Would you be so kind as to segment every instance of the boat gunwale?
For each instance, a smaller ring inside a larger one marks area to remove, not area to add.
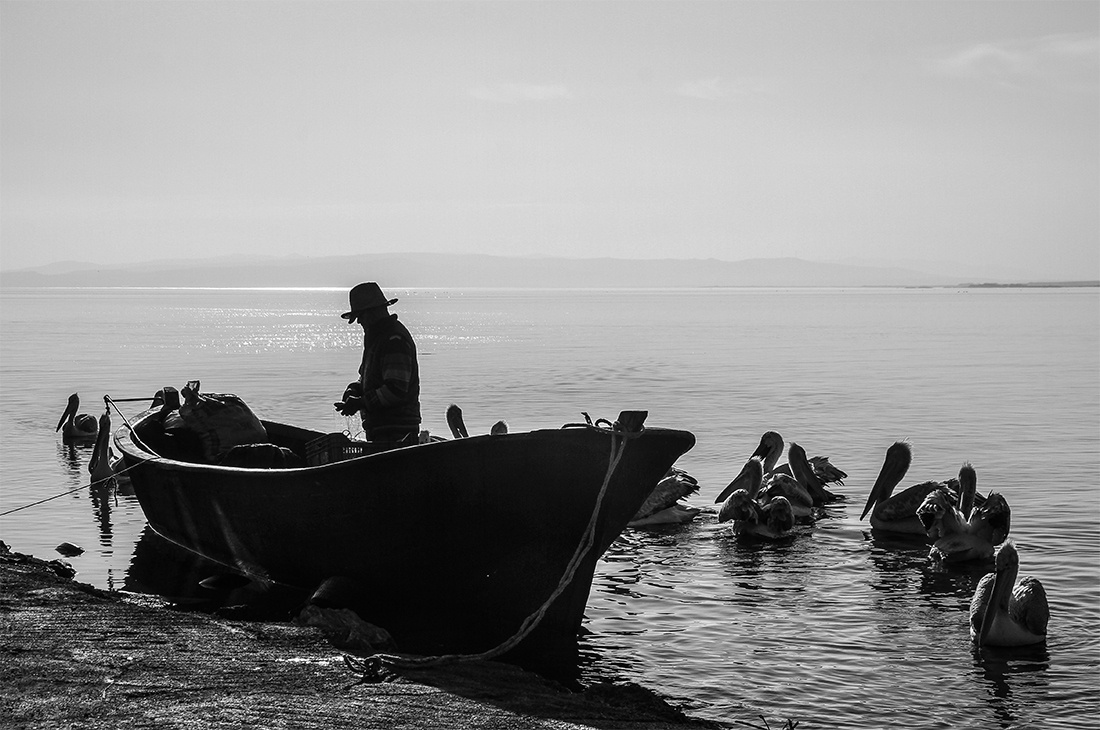
[[[150,408],[114,431],[113,439],[124,459],[133,457],[140,465],[156,461],[180,470],[203,472],[253,474],[264,472],[274,475],[299,475],[346,469],[351,464],[363,465],[429,447],[455,448],[454,444],[472,445],[492,440],[534,438],[540,435],[559,434],[567,432],[584,433],[593,432],[602,436],[625,436],[629,438],[638,438],[649,432],[686,434],[693,441],[689,449],[695,444],[695,435],[688,430],[659,427],[645,428],[636,432],[625,432],[583,423],[567,423],[557,429],[549,428],[499,434],[480,434],[467,437],[413,444],[366,454],[324,464],[277,468],[271,467],[246,467],[187,461],[162,455],[133,437],[136,430],[159,412],[160,408]],[[297,429],[322,436],[329,434],[268,419],[260,419],[266,429],[273,425]]]

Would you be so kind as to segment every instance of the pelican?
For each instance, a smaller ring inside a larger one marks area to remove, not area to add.
[[[469,437],[468,431],[464,423],[463,415],[460,407],[452,403],[448,407],[446,411],[446,418],[448,425],[453,437],[456,439]],[[491,426],[490,433],[493,435],[500,435],[508,433],[508,426],[506,421],[499,420]]]
[[[697,480],[682,470],[672,467],[666,475],[657,484],[628,524],[629,528],[660,524],[678,524],[692,521],[702,510],[698,508],[682,504],[678,501],[699,491]]]
[[[98,425],[98,433],[92,455],[88,466],[93,486],[106,486],[115,479],[114,470],[111,462],[109,444],[111,433],[111,421],[108,410],[100,417]]]
[[[804,487],[812,498],[814,507],[820,507],[827,503],[835,501],[839,498],[826,488],[827,478],[822,476],[811,464],[811,460],[807,459],[805,450],[796,443],[792,442],[788,451],[788,461],[792,474],[800,485]],[[839,483],[847,475],[831,465],[826,457],[814,457],[824,460],[824,464],[841,476],[833,480]]]
[[[783,441],[780,435],[772,430],[762,436],[760,444],[741,471],[717,497],[715,503],[724,502],[735,491],[739,489],[747,491],[762,504],[782,495],[788,501],[796,519],[804,522],[813,520],[815,502],[809,490],[797,479],[791,473],[787,463],[773,470],[769,470],[769,465],[774,466],[782,449]],[[752,474],[755,470],[754,461],[758,463],[763,475],[761,486],[755,491],[750,490]],[[796,444],[792,444],[792,450],[796,448]]]
[[[1017,582],[1019,556],[1013,541],[1006,541],[997,552],[995,560],[995,572],[984,575],[977,586],[970,608],[970,636],[980,646],[1024,646],[1045,642],[1049,618],[1049,607],[1045,590],[1039,580],[1026,575]]]
[[[784,473],[792,476],[796,476],[792,470],[791,463],[777,464],[784,447],[784,440],[778,432],[768,431],[763,434],[756,450],[752,455],[762,458],[765,478],[775,473]],[[808,459],[810,468],[820,481],[826,484],[834,483],[841,484],[848,475],[838,468],[831,464],[829,457],[817,455]]]
[[[757,487],[752,486],[757,468],[764,474],[765,463],[759,455],[753,455],[739,473],[715,499],[715,503],[725,503],[735,491],[743,491],[762,504],[781,496],[787,500],[791,507],[794,517],[800,521],[812,522],[814,517],[812,496],[792,475],[781,472],[775,472],[762,478],[761,484]]]
[[[760,489],[763,477],[763,460],[759,457],[752,457],[735,480],[722,494],[728,494],[719,511],[719,522],[733,521],[735,534],[741,537],[756,537],[772,540],[776,540],[789,536],[794,529],[795,519],[791,504],[784,496],[777,496],[763,504],[757,500],[756,496]],[[731,490],[738,483],[745,484],[745,487],[736,487]]]
[[[96,437],[98,428],[97,421],[94,416],[87,414],[78,414],[79,398],[77,393],[73,393],[68,400],[68,404],[57,425],[55,431],[62,431],[63,440],[90,440]]]
[[[446,413],[446,420],[454,438],[465,438],[469,436],[465,425],[460,407],[453,403],[448,406]]]
[[[801,522],[813,522],[815,517],[814,510],[814,501],[808,490],[794,477],[781,472],[770,474],[757,494],[757,499],[761,504],[765,504],[778,497],[783,497],[790,505],[794,517]]]
[[[966,464],[959,470],[959,509],[952,504],[951,497],[946,490],[938,489],[928,495],[917,510],[918,517],[925,527],[927,535],[935,540],[928,556],[934,560],[951,563],[978,560],[987,560],[993,557],[995,546],[1007,539],[1011,521],[1011,511],[1007,502],[1001,494],[991,492],[980,507],[968,512],[966,505],[973,505],[976,489],[976,472],[970,464]]]
[[[866,505],[861,515],[861,520],[871,513],[870,523],[872,528],[892,532],[925,536],[926,529],[917,515],[917,509],[929,494],[944,487],[941,483],[931,481],[911,486],[896,495],[892,494],[893,490],[903,479],[911,463],[911,448],[907,442],[897,441],[889,448],[879,475],[869,494]]]

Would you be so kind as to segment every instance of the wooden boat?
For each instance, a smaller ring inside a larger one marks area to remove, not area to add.
[[[536,652],[574,651],[597,560],[623,529],[661,477],[696,440],[689,431],[641,427],[645,412],[624,412],[615,424],[568,424],[562,428],[480,436],[399,447],[354,442],[349,448],[362,456],[294,468],[247,468],[194,462],[178,448],[163,427],[162,409],[152,408],[115,432],[115,442],[150,527],[167,540],[253,577],[310,591],[329,578],[351,579],[358,588],[355,609],[366,620],[389,631],[402,651],[425,654],[486,652],[514,636],[528,618],[549,604],[538,624],[505,658]],[[324,433],[263,420],[270,441],[304,459]]]

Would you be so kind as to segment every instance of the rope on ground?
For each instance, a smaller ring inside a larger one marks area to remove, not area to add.
[[[500,656],[514,648],[528,636],[541,622],[552,604],[572,582],[583,559],[595,542],[596,526],[611,479],[624,453],[628,441],[641,435],[642,431],[630,432],[611,429],[612,440],[608,468],[584,533],[554,590],[538,609],[527,617],[514,635],[497,646],[484,652],[472,654],[452,654],[422,657],[412,657],[392,654],[378,653],[361,660],[344,654],[344,662],[350,670],[362,676],[362,682],[381,679],[387,667],[412,669],[425,668],[466,661],[487,660]],[[588,426],[605,430],[596,426]]]

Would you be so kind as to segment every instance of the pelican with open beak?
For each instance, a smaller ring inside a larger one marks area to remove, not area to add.
[[[968,510],[967,505],[973,506],[976,492],[976,472],[970,464],[965,464],[959,472],[959,508],[955,507],[947,490],[937,490],[928,495],[917,510],[918,517],[925,527],[927,536],[935,540],[928,556],[938,562],[953,563],[992,559],[996,547],[1008,537],[1011,521],[1011,511],[1003,495],[991,492],[977,509]]]
[[[879,475],[870,492],[860,519],[864,519],[870,512],[870,527],[879,530],[896,533],[926,536],[926,529],[917,514],[917,510],[929,494],[945,487],[942,483],[931,481],[911,486],[897,494],[893,494],[894,488],[901,482],[908,470],[912,457],[911,448],[907,442],[897,441],[889,448]]]
[[[68,404],[57,425],[55,431],[61,431],[64,440],[69,441],[79,440],[84,441],[96,438],[98,427],[97,419],[93,416],[88,414],[78,414],[79,404],[79,398],[77,393],[73,393],[68,400]]]
[[[995,560],[995,572],[984,575],[977,586],[970,608],[970,635],[979,648],[985,646],[1015,647],[1037,644],[1045,641],[1050,614],[1045,590],[1039,580],[1026,575],[1017,582],[1019,556],[1013,541],[1006,541],[997,552]]]

